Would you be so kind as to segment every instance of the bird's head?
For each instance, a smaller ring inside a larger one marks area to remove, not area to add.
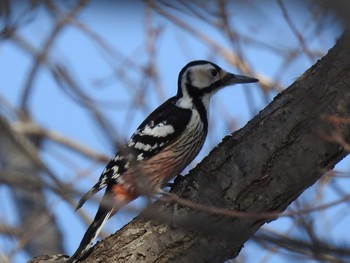
[[[180,71],[178,81],[178,92],[177,96],[192,99],[198,98],[205,99],[208,103],[212,95],[219,90],[224,87],[235,84],[256,82],[259,80],[254,78],[233,74],[225,71],[215,64],[211,62],[203,60],[197,60],[189,63]]]

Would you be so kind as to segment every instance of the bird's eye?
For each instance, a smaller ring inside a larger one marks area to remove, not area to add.
[[[218,71],[216,69],[212,69],[211,68],[210,73],[213,77],[216,77],[218,75]]]

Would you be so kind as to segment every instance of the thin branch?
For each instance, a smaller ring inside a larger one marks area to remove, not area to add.
[[[161,201],[170,203],[174,203],[197,210],[213,214],[232,217],[246,218],[267,219],[273,219],[277,217],[294,217],[299,216],[305,214],[309,214],[313,212],[323,210],[345,203],[350,200],[350,194],[342,197],[334,201],[325,204],[312,207],[308,208],[301,209],[296,211],[290,211],[281,213],[275,212],[262,213],[256,212],[248,212],[228,209],[204,204],[196,203],[173,194],[168,193],[164,196],[158,198]]]
[[[279,5],[282,11],[283,15],[284,18],[292,32],[296,37],[300,44],[303,51],[306,55],[309,58],[310,62],[314,62],[314,56],[310,50],[308,48],[303,36],[299,31],[290,17],[286,7],[282,0],[277,0],[277,2]]]
[[[51,33],[44,44],[41,52],[37,54],[32,68],[28,75],[28,76],[21,98],[20,106],[24,113],[28,113],[28,103],[29,97],[32,91],[33,83],[42,62],[46,60],[47,55],[58,35],[62,30],[85,5],[87,4],[88,0],[79,0],[76,5],[65,14],[62,18],[57,21]]]
[[[96,152],[96,151],[86,146],[55,131],[43,128],[32,122],[31,123],[19,121],[12,124],[12,126],[15,131],[25,135],[33,135],[43,137],[47,139],[51,140],[59,144],[67,147],[75,152],[83,155],[92,159],[96,161],[106,163],[111,159],[104,154]]]

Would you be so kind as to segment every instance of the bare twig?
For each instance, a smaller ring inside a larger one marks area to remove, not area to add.
[[[47,55],[50,48],[53,44],[55,40],[58,35],[62,30],[77,13],[87,4],[88,0],[79,0],[74,8],[70,9],[64,16],[56,22],[55,26],[46,41],[41,52],[37,54],[32,68],[28,75],[28,77],[22,94],[21,101],[21,107],[24,112],[28,114],[28,101],[32,88],[35,77],[42,62],[46,60]]]

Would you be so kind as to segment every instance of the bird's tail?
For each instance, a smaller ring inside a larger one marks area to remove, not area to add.
[[[93,221],[89,227],[84,235],[82,240],[78,248],[74,254],[65,262],[69,263],[73,263],[79,261],[85,254],[91,246],[94,240],[100,232],[103,226],[109,218],[113,215],[122,207],[131,201],[136,198],[136,195],[131,194],[128,189],[125,189],[122,185],[114,184],[107,187],[106,191],[102,199],[97,212]],[[93,187],[81,200],[76,208],[79,209],[82,205],[91,195],[95,193],[97,188]]]
[[[91,247],[92,243],[97,236],[100,232],[103,226],[106,222],[115,212],[115,208],[108,208],[102,205],[101,204],[93,221],[87,230],[78,248],[74,254],[67,260],[67,263],[73,263],[82,258],[89,248]]]

